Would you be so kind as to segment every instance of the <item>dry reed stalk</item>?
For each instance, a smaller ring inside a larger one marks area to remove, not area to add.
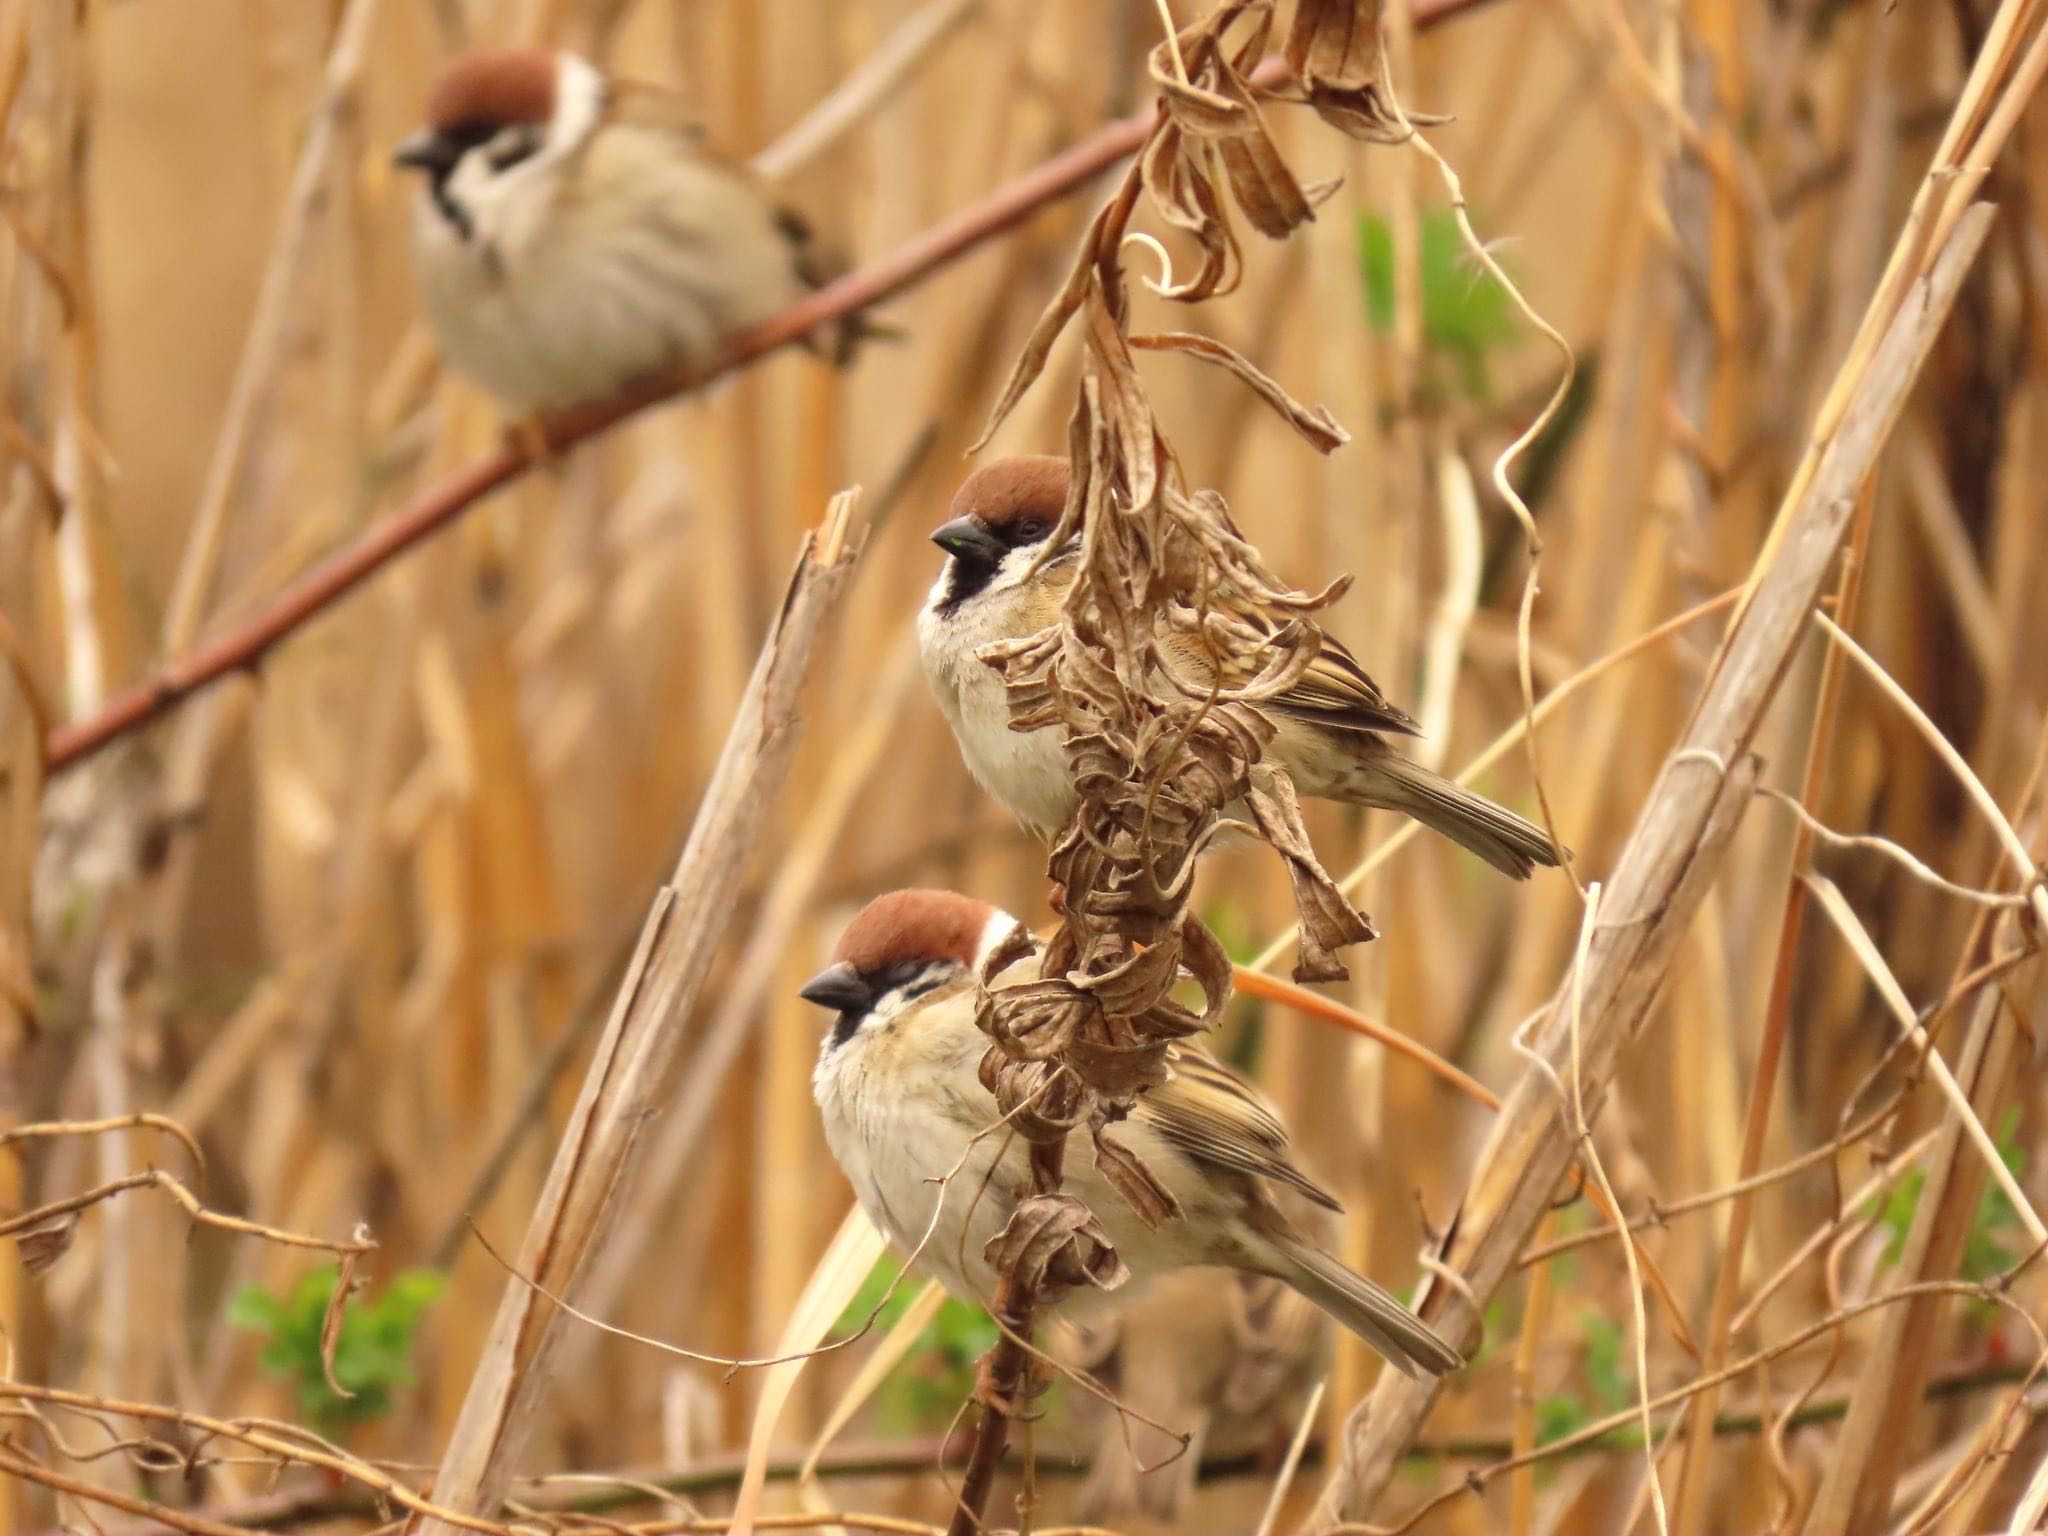
[[[620,1184],[631,1169],[644,1120],[686,1043],[685,1026],[733,911],[735,894],[796,744],[796,704],[814,646],[845,590],[861,541],[850,493],[836,499],[816,534],[807,536],[717,769],[671,879],[657,895],[521,1248],[482,1358],[471,1380],[433,1486],[442,1505],[471,1513],[496,1511],[547,1389],[549,1362],[561,1332],[561,1314],[521,1276],[569,1298],[611,1236]]]
[[[902,87],[953,32],[983,9],[987,0],[924,0],[888,37],[798,122],[750,162],[756,172],[770,183],[781,180],[826,151]]]
[[[0,338],[0,363],[10,383],[0,405],[8,430],[0,439],[0,649],[6,653],[0,671],[0,1115],[11,1121],[30,1118],[32,1087],[22,1066],[40,1030],[33,956],[34,871],[40,838],[39,815],[44,785],[41,752],[29,743],[44,729],[50,707],[39,624],[52,527],[32,463],[24,465],[19,419],[25,410],[33,334],[25,324],[50,298],[39,275],[17,258],[0,260],[0,312],[8,321]],[[28,69],[29,8],[16,6],[0,19],[0,130],[9,130],[17,94]],[[9,1339],[25,1339],[35,1302],[29,1277],[20,1265],[0,1265],[0,1327]],[[31,1185],[20,1160],[0,1158],[0,1208],[17,1209],[26,1203]],[[30,1518],[25,1485],[0,1488],[0,1531],[15,1532]]]
[[[837,745],[827,779],[808,797],[809,809],[781,850],[775,872],[749,926],[747,942],[732,969],[733,978],[690,1055],[686,1077],[663,1116],[643,1165],[650,1171],[628,1195],[625,1224],[594,1263],[583,1287],[588,1311],[608,1316],[645,1261],[647,1248],[665,1234],[660,1215],[685,1171],[695,1166],[697,1146],[729,1094],[732,1069],[782,973],[778,958],[790,952],[799,921],[811,906],[828,859],[897,733],[897,717],[917,672],[915,648],[902,636],[858,726]],[[562,1368],[573,1377],[589,1359],[590,1347],[580,1334],[564,1350]],[[796,1099],[801,1110],[810,1109],[807,1072]],[[808,1244],[792,1240],[784,1246],[800,1257]],[[815,1032],[806,1035],[812,1057],[816,1049]]]
[[[1643,1025],[1676,944],[1719,867],[1757,771],[1746,750],[1777,690],[1847,526],[1851,509],[1991,223],[1991,210],[1979,208],[1964,221],[1911,293],[1868,361],[1845,382],[1851,405],[1817,447],[1818,470],[1780,517],[1787,531],[1777,557],[1762,568],[1681,741],[1670,753],[1605,888],[1609,919],[1531,1041],[1546,1060],[1519,1079],[1479,1158],[1444,1260],[1466,1283],[1460,1294],[1437,1288],[1424,1310],[1455,1344],[1470,1344],[1481,1323],[1471,1301],[1484,1305],[1512,1269],[1575,1151],[1554,1084],[1569,1069],[1563,1023],[1570,1003],[1583,998],[1577,1083],[1597,1107],[1626,1045]],[[1437,1395],[1440,1385],[1384,1377],[1347,1426],[1343,1469],[1327,1491],[1323,1512],[1332,1519],[1362,1519],[1371,1511]]]
[[[2018,1028],[1999,1028],[2000,1013],[2038,971],[2038,961],[2026,964],[2006,984],[1986,989],[1975,1002],[1954,1072],[1945,1065],[1872,944],[1832,886],[1809,874],[1807,880],[1848,939],[1901,1026],[1914,1039],[1951,1102],[1899,1260],[1899,1275],[1908,1282],[1922,1282],[1955,1274],[1976,1218],[1988,1166],[1994,1168],[2039,1254],[2048,1232],[1982,1127],[2008,1099],[2017,1071],[2024,1016]],[[1907,1446],[1914,1436],[1916,1399],[1929,1371],[1939,1306],[1933,1294],[1885,1314],[1872,1349],[1887,1369],[1867,1374],[1856,1389],[1839,1443],[1802,1530],[1808,1536],[1848,1536],[1888,1517]],[[1999,950],[1998,936],[2013,937],[2018,914],[2007,910],[1994,921],[1981,912],[1959,969],[1981,949]],[[2048,765],[2048,730],[2043,730],[2025,798],[2038,818],[2044,765]],[[2018,884],[2039,893],[2038,865],[2025,850]]]
[[[1777,948],[1745,1116],[1737,1179],[1750,1179],[1761,1165],[1786,1036],[1807,887],[1795,878],[1787,881],[1780,919]],[[1753,1207],[1747,1191],[1732,1204],[1710,1306],[1703,1370],[1712,1373],[1726,1361],[1730,1324],[1739,1293]],[[1798,793],[1802,805],[1816,805],[1826,780],[1843,672],[1840,658],[1831,651],[1825,659]],[[1719,1390],[1711,1387],[1703,1397],[1681,1464],[1678,1489],[1679,1536],[1691,1536],[1704,1517],[1712,1439],[1701,1426],[1712,1424]],[[1838,612],[1854,612],[1864,566],[1853,551],[1845,557],[1835,594]],[[1795,872],[1807,867],[1815,840],[1803,822],[1795,835],[1790,861]],[[1875,510],[1875,488],[1865,487],[1859,498],[1858,523],[1867,524]]]
[[[309,267],[309,243],[319,230],[331,172],[329,164],[352,113],[368,40],[379,11],[379,0],[351,0],[336,27],[324,75],[321,100],[310,117],[283,213],[279,220],[224,419],[171,594],[162,637],[162,653],[176,658],[190,649],[202,625],[205,606],[221,565],[229,521],[248,443],[268,405],[283,355],[297,289]]]

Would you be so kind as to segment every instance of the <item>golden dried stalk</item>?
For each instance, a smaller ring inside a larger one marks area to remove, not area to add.
[[[797,743],[796,702],[818,636],[844,595],[860,545],[849,494],[836,498],[821,531],[807,536],[716,771],[671,880],[658,892],[561,1143],[434,1482],[438,1501],[472,1516],[496,1512],[546,1390],[548,1357],[561,1332],[562,1315],[540,1288],[570,1297],[612,1230],[618,1199],[657,1092],[680,1054],[690,1013],[735,905],[733,897]]]

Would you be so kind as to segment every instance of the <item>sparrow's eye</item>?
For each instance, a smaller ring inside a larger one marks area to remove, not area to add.
[[[1027,518],[1015,524],[1013,530],[1015,541],[1019,544],[1028,544],[1037,542],[1046,536],[1049,531],[1049,526],[1044,520],[1037,518]]]
[[[903,961],[890,966],[880,977],[879,991],[891,991],[908,985],[917,979],[926,968],[920,961]]]
[[[485,148],[486,160],[494,172],[503,173],[529,158],[540,148],[540,135],[530,127],[521,126],[504,130],[493,138]]]

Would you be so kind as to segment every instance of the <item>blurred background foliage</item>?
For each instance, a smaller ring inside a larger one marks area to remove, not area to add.
[[[415,318],[402,231],[410,188],[386,163],[457,37],[551,36],[690,94],[717,140],[745,154],[770,143],[908,21],[944,19],[901,83],[791,179],[787,192],[848,252],[875,256],[1146,99],[1153,0],[0,0],[0,347],[6,391],[0,450],[0,1121],[163,1112],[199,1138],[214,1208],[337,1239],[365,1220],[380,1244],[341,1323],[331,1393],[319,1357],[330,1271],[309,1254],[193,1227],[146,1191],[95,1207],[42,1273],[0,1252],[0,1310],[16,1379],[209,1411],[299,1418],[369,1456],[434,1461],[506,1279],[468,1227],[515,1247],[640,918],[702,791],[802,532],[849,482],[883,520],[812,688],[791,786],[751,870],[737,933],[770,923],[775,972],[760,1010],[732,1010],[729,945],[614,1245],[581,1300],[603,1319],[708,1352],[766,1352],[848,1203],[808,1094],[821,1020],[794,996],[857,905],[892,885],[950,884],[1044,920],[1043,854],[969,782],[907,649],[961,456],[1107,183],[1041,212],[886,307],[906,335],[838,373],[795,351],[618,431],[507,490],[171,721],[44,785],[37,739],[198,640],[500,438],[498,413],[438,366]],[[1520,472],[1546,543],[1529,653],[1537,693],[1745,576],[1993,8],[1716,0],[1494,0],[1394,44],[1407,100],[1455,116],[1430,134],[1461,171],[1478,230],[1581,359],[1574,391]],[[1356,576],[1331,625],[1427,729],[1420,753],[1456,769],[1520,715],[1515,618],[1526,555],[1488,471],[1556,382],[1557,357],[1462,250],[1439,185],[1417,155],[1345,142],[1299,111],[1274,110],[1291,161],[1343,186],[1300,239],[1250,247],[1242,288],[1192,318],[1141,294],[1139,324],[1212,331],[1349,427],[1353,443],[1319,461],[1227,381],[1158,356],[1143,371],[1192,482],[1216,487],[1277,569],[1305,585]],[[1987,186],[2006,211],[1882,463],[1857,633],[2015,810],[2043,719],[2048,638],[2042,122],[2033,110]],[[1196,1466],[1137,1477],[1119,1431],[1072,1391],[1038,1431],[1047,1518],[1098,1511],[1124,1529],[1252,1530],[1312,1381],[1329,1372],[1315,1455],[1378,1369],[1359,1349],[1209,1279],[1075,1344],[1131,1401],[1234,1465],[1175,1514],[1158,1491]],[[1937,1102],[1880,1061],[1894,1028],[1839,939],[1812,921],[1792,951],[1789,1054],[1771,1106],[1766,1166],[1822,1146],[1886,1092],[1911,1088],[1885,1137],[1830,1154],[1758,1195],[1743,1296],[1803,1252],[1736,1343],[1755,1348],[1889,1282],[1920,1175],[1885,1160],[1936,1122]],[[1624,1205],[1642,1212],[1734,1181],[1796,824],[1759,801],[1598,1126]],[[1309,1165],[1346,1199],[1345,1254],[1397,1289],[1454,1205],[1490,1115],[1401,1060],[1275,1007],[1239,1002],[1219,1042],[1287,1109]],[[1510,1036],[1564,973],[1582,910],[1564,875],[1515,886],[1426,837],[1374,874],[1361,898],[1383,930],[1340,995],[1501,1087],[1521,1069]],[[1633,1401],[1627,1268],[1611,1242],[1545,1259],[1551,1295],[1532,1317],[1525,1275],[1493,1308],[1487,1349],[1447,1392],[1402,1491],[1422,1494],[1505,1452],[1521,1402],[1549,1441]],[[576,1327],[561,1350],[533,1469],[686,1468],[740,1446],[758,1382]],[[1718,620],[1689,625],[1575,695],[1539,736],[1558,831],[1593,877],[1605,870],[1697,688]],[[1709,1464],[1709,1529],[1753,1531],[1812,1494],[1873,1335],[1867,1317],[1723,1398],[1732,1423]],[[1992,881],[1997,851],[1950,778],[1888,702],[1850,680],[1816,815],[1900,841],[1959,881]],[[2001,1517],[2045,1448],[2031,1415],[2000,1428],[2016,1327],[1987,1308],[1951,1308],[1935,1337],[1939,1390],[1899,1435],[1901,1523],[1967,1447],[2001,1434],[1998,1466],[1919,1529]],[[844,1504],[945,1518],[948,1494],[927,1465],[988,1325],[949,1303],[846,1433],[924,1449],[927,1461],[832,1484]],[[1820,851],[1915,1002],[1939,998],[1971,945],[1976,910],[1862,849]],[[1631,1430],[1545,1469],[1529,1528],[1566,1534],[1650,1528]],[[0,1153],[0,1207],[27,1209],[163,1158],[141,1131]],[[1292,911],[1273,861],[1227,849],[1205,864],[1203,905],[1239,960],[1263,950]],[[1643,1232],[1697,1329],[1724,1251],[1724,1203]],[[265,1469],[226,1465],[180,1483],[103,1458],[79,1476],[210,1507],[266,1493]],[[1759,745],[1780,787],[1798,786],[1821,655],[1806,650]],[[1071,338],[993,451],[1057,450],[1076,383]],[[2037,1191],[2043,1079],[2029,1050],[2001,1089],[2010,1166]],[[817,1362],[784,1419],[800,1452],[860,1366],[866,1344]],[[1388,834],[1378,819],[1314,806],[1310,827],[1340,873]],[[2024,1249],[2010,1210],[1984,1197],[1963,1272],[1988,1276]],[[1429,1533],[1508,1529],[1506,1481],[1431,1515]],[[0,1480],[0,1527],[41,1530],[59,1514],[47,1494]],[[1535,815],[1528,759],[1514,752],[1480,787]],[[1662,1391],[1698,1367],[1657,1327],[1648,1384]],[[763,901],[770,880],[813,857],[788,917]],[[1774,1440],[1755,1428],[1799,1392],[1814,1412]],[[2012,1017],[2039,1018],[2039,974],[2019,971]]]

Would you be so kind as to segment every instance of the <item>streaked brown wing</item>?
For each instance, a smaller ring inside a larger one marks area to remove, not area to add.
[[[1272,709],[1338,729],[1416,735],[1420,729],[1410,715],[1391,704],[1349,650],[1339,641],[1325,632],[1319,652],[1299,683],[1272,703]]]
[[[1330,1210],[1342,1210],[1336,1198],[1299,1170],[1287,1157],[1287,1131],[1268,1101],[1250,1083],[1206,1052],[1183,1046],[1172,1054],[1173,1078],[1139,1097],[1134,1116],[1191,1159],[1289,1185]]]
[[[1334,730],[1418,735],[1418,725],[1407,713],[1390,704],[1345,645],[1325,633],[1318,653],[1296,686],[1264,705],[1269,711],[1318,723]],[[1186,634],[1170,633],[1162,641],[1177,666],[1191,679],[1212,676],[1208,660]]]

